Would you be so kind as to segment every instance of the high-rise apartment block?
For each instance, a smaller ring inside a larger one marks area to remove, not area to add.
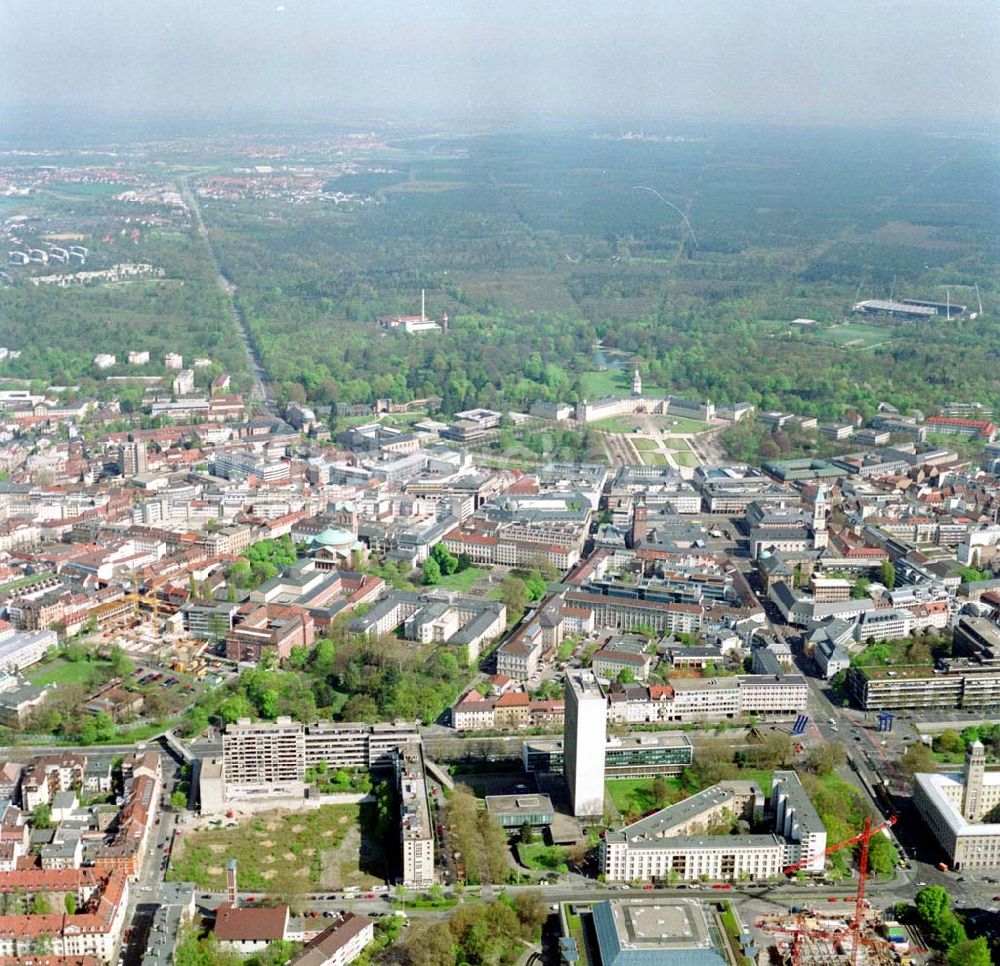
[[[226,798],[273,798],[300,797],[304,794],[305,742],[303,726],[287,717],[279,717],[275,722],[240,720],[226,728],[223,747],[223,779]]]
[[[130,477],[145,474],[148,468],[146,445],[142,442],[130,440],[121,444],[119,448],[119,462],[123,476]]]

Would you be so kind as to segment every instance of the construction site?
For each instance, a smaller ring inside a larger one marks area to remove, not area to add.
[[[763,915],[754,922],[763,944],[774,953],[770,961],[779,961],[790,966],[830,966],[847,963],[851,966],[888,966],[911,962],[909,936],[897,922],[885,920],[865,897],[869,869],[868,858],[871,838],[895,825],[895,817],[876,825],[868,818],[861,833],[826,849],[825,854],[860,846],[857,894],[851,896],[825,899],[831,906],[827,909],[791,907],[788,914]],[[784,872],[789,875],[797,873],[808,861],[804,861],[787,867]]]
[[[838,912],[804,908],[796,914],[767,916],[758,919],[755,924],[767,947],[777,954],[769,960],[797,966],[843,966],[847,963],[857,966],[884,966],[910,962],[910,946],[907,934],[898,923],[883,920],[879,914],[867,907],[860,927],[854,927],[854,909]]]

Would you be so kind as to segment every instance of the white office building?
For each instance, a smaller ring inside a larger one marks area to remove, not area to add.
[[[967,751],[964,771],[960,773],[919,773],[914,776],[914,805],[948,857],[949,863],[955,870],[983,870],[1000,868],[1000,823],[995,821],[1000,801],[1000,771],[987,771],[985,749],[979,741],[974,741]]]

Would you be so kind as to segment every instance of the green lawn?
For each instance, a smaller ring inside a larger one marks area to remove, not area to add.
[[[631,396],[632,388],[632,373],[630,369],[608,369],[581,373],[580,380],[584,396],[590,401],[609,396]],[[643,395],[661,397],[667,395],[667,389],[649,384],[643,379]]]
[[[728,937],[730,948],[739,966],[752,966],[752,960],[742,955],[742,934],[730,904],[726,903],[720,914],[720,919]]]
[[[671,450],[678,452],[689,452],[690,448],[688,442],[684,439],[664,439],[664,445]]]
[[[588,424],[592,428],[605,432],[624,434],[632,434],[638,424],[635,416],[622,416],[601,420]]]
[[[643,464],[649,466],[656,466],[667,465],[667,457],[660,453],[650,452],[640,452],[640,456]]]
[[[700,465],[700,461],[694,453],[688,452],[679,452],[675,454],[675,460],[679,466],[694,468]]]
[[[672,415],[663,417],[667,425],[673,424],[670,428],[670,432],[677,434],[695,434],[706,430],[710,428],[709,424],[705,422]]]
[[[642,437],[634,437],[631,442],[638,451],[653,451],[658,448],[658,444],[656,440]]]
[[[43,573],[23,577],[6,583],[0,586],[0,593],[7,595],[11,594],[16,591],[48,579],[52,575],[48,573]]]
[[[641,778],[639,779],[613,779],[605,781],[606,789],[619,811],[624,815],[630,812],[647,812],[657,807],[652,790],[654,778]],[[680,778],[664,777],[668,792],[668,801],[676,800],[684,791]]]
[[[810,333],[820,340],[851,348],[866,348],[890,340],[894,334],[894,329],[863,323],[848,322],[825,329],[810,329]]]
[[[463,571],[457,572],[448,576],[443,576],[433,587],[451,590],[467,593],[474,584],[488,573],[487,569],[478,567],[470,567]]]
[[[123,741],[136,742],[148,740],[154,736],[161,734],[180,720],[178,717],[159,722],[140,723],[135,726],[121,725],[118,733],[109,743],[119,743]]]
[[[607,369],[582,373],[580,379],[583,395],[589,399],[598,399],[606,396],[631,394],[631,377],[626,375],[624,370]]]
[[[111,662],[84,660],[72,662],[58,658],[52,661],[46,661],[31,668],[25,673],[30,683],[40,685],[51,684],[85,684],[95,669],[107,669]]]
[[[760,786],[765,796],[769,796],[771,791],[772,783],[772,771],[747,769],[740,771],[739,780],[756,781]]]
[[[566,850],[558,846],[547,846],[543,843],[537,842],[530,844],[519,843],[517,847],[518,854],[521,864],[530,869],[537,871],[553,871],[563,873],[568,871],[566,859]]]
[[[405,911],[414,909],[425,910],[438,910],[445,911],[454,907],[458,903],[458,899],[447,897],[434,898],[422,893],[419,897],[403,900],[394,900],[391,904],[392,908]]]
[[[201,889],[221,891],[225,888],[225,867],[230,858],[237,860],[241,887],[247,891],[266,892],[270,889],[279,890],[308,891],[320,884],[321,875],[329,860],[323,854],[335,850],[351,834],[357,835],[359,823],[359,807],[354,805],[335,805],[291,814],[267,813],[239,823],[237,829],[224,826],[179,831],[166,877],[168,881],[192,881]]]
[[[581,920],[579,915],[571,913],[567,913],[567,924],[571,936],[576,939],[577,946],[580,957],[580,966],[589,966],[589,957]]]
[[[425,411],[415,411],[410,413],[390,414],[386,415],[380,420],[383,425],[399,427],[408,427],[429,417],[429,414]]]
[[[645,813],[657,807],[653,794],[653,778],[640,778],[638,779],[610,779],[605,782],[607,791],[619,811],[624,815],[630,812]],[[686,785],[680,777],[663,777],[667,790],[667,803],[672,804],[684,797],[694,794],[703,789]],[[757,782],[766,796],[770,794],[773,774],[769,771],[750,770],[739,771],[737,779]]]

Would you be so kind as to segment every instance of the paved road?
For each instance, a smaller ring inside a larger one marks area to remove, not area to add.
[[[215,270],[220,288],[226,297],[229,310],[235,323],[246,353],[249,368],[254,381],[254,397],[273,415],[277,415],[274,400],[268,393],[266,385],[267,374],[254,347],[243,315],[235,298],[236,286],[222,273],[218,259],[205,224],[196,194],[191,190],[187,177],[181,177],[179,181],[182,195],[194,215],[197,230],[204,243]]]
[[[166,755],[162,757],[163,768],[163,780],[154,834],[150,835],[139,877],[131,886],[127,919],[131,933],[130,937],[123,945],[124,966],[138,966],[146,946],[146,940],[156,908],[160,884],[164,879],[164,859],[170,847],[176,822],[176,814],[164,807],[175,787],[178,769],[173,759]]]

